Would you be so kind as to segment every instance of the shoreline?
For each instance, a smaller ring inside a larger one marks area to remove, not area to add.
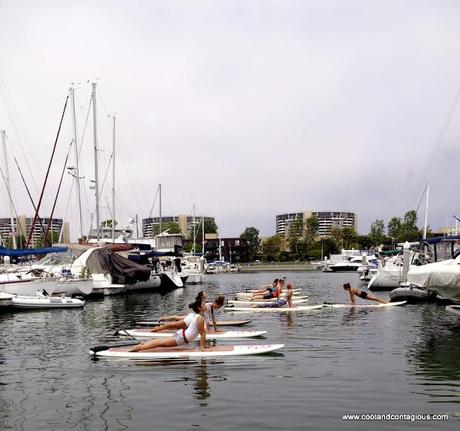
[[[255,272],[268,272],[291,271],[316,271],[316,265],[308,263],[307,264],[303,263],[290,263],[282,264],[276,263],[278,264],[268,264],[270,265],[265,264],[257,265],[241,266],[240,272],[244,273]]]

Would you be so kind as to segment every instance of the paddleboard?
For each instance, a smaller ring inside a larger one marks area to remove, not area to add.
[[[220,327],[225,326],[242,326],[247,324],[251,322],[251,320],[241,320],[237,321],[237,320],[234,321],[228,320],[224,321],[216,321],[216,326]],[[213,322],[211,321],[207,323],[209,326],[213,326]]]
[[[254,294],[252,293],[259,291],[257,290],[262,290],[260,289],[249,289],[244,292],[240,292],[243,293],[247,293]],[[294,288],[293,291],[296,292],[300,292],[301,290],[301,288]],[[286,287],[283,288],[286,289]]]
[[[270,300],[264,301],[255,301],[235,300],[228,300],[229,305],[230,304],[234,304],[236,306],[242,305],[263,304],[272,304],[277,301]],[[295,298],[292,301],[293,304],[299,304],[308,302],[308,298],[300,299]]]
[[[403,305],[407,303],[407,301],[400,301],[398,302],[392,302],[384,304],[380,303],[360,304],[333,304],[323,303],[324,307],[337,308],[383,308],[388,307],[399,306]]]
[[[242,326],[247,324],[251,322],[251,320],[225,320],[223,321],[216,321],[216,326]],[[157,326],[165,322],[153,321],[138,321],[132,323],[138,326],[151,326],[149,327]],[[211,320],[208,324],[209,326],[213,326],[213,324]]]
[[[249,293],[236,293],[235,296],[236,299],[251,299],[254,295],[255,294]],[[296,297],[298,297],[301,292],[293,292],[293,296]],[[283,291],[280,296],[283,297],[287,296],[286,295],[286,291]],[[260,299],[262,299],[262,296],[260,296]],[[274,298],[269,298],[272,299]]]
[[[449,305],[445,307],[446,311],[453,314],[458,315],[460,316],[460,305]]]
[[[126,359],[143,360],[187,359],[232,356],[255,355],[268,353],[283,348],[285,344],[269,344],[267,345],[222,345],[209,347],[202,351],[198,348],[193,348],[180,346],[168,348],[158,348],[147,350],[140,352],[128,352],[132,347],[119,347],[95,352],[92,350],[89,351],[90,355],[98,357]]]
[[[226,331],[217,333],[211,332],[206,332],[206,340],[221,339],[234,339],[249,338],[258,337],[266,334],[268,331]],[[119,335],[129,335],[138,338],[163,338],[172,337],[175,335],[175,331],[170,331],[152,332],[148,329],[136,329],[134,330],[127,330],[119,331]],[[199,335],[196,340],[197,342],[200,338]]]
[[[307,311],[319,309],[323,307],[321,303],[320,305],[306,305],[304,306],[300,305],[296,307],[285,307],[287,306],[277,307],[260,308],[254,307],[225,307],[225,311],[232,312],[269,312],[276,313],[276,312],[280,313],[294,311],[292,312],[301,311]]]

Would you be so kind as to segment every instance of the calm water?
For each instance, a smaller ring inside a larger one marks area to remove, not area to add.
[[[209,275],[207,285],[186,287],[163,296],[156,294],[136,294],[88,302],[83,310],[64,310],[5,313],[0,315],[0,430],[49,430],[76,429],[101,430],[148,429],[179,430],[195,429],[210,430],[351,429],[458,429],[460,424],[460,320],[444,312],[444,307],[433,305],[412,305],[387,309],[361,310],[329,309],[286,315],[254,314],[249,328],[268,329],[267,338],[257,343],[286,343],[286,348],[279,355],[190,362],[135,363],[127,361],[91,360],[87,352],[91,345],[115,339],[113,332],[133,320],[158,318],[161,313],[182,311],[202,287],[212,294],[232,292],[247,287],[258,287],[280,273]],[[338,287],[345,281],[358,282],[355,274],[325,274],[317,272],[292,272],[285,275],[308,294],[310,304],[321,303],[326,300],[344,302],[347,294]],[[340,416],[347,413],[379,413],[405,414],[449,413],[449,422],[344,422]],[[228,314],[225,318],[244,318],[249,315]]]

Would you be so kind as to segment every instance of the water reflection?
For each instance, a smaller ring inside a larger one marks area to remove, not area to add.
[[[208,376],[207,365],[206,360],[200,360],[200,366],[195,367],[195,387],[194,394],[196,399],[201,401],[205,401],[211,396],[210,388],[208,380]],[[207,402],[203,402],[199,404],[202,406],[207,406]]]
[[[446,324],[428,327],[421,333],[419,338],[407,353],[407,360],[416,379],[415,385],[422,388],[422,393],[430,398],[429,402],[434,403],[444,403],[449,402],[460,403],[459,395],[460,389],[460,369],[459,365],[460,351],[460,324]]]

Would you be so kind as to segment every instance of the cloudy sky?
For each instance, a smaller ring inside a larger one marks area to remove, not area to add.
[[[17,213],[34,213],[12,158],[16,156],[36,201],[43,181],[69,86],[77,82],[77,121],[80,139],[85,129],[81,153],[85,226],[88,227],[95,200],[88,187],[94,176],[92,120],[85,126],[92,80],[98,83],[98,117],[101,183],[111,157],[110,113],[117,114],[117,217],[123,225],[133,216],[148,217],[159,182],[163,185],[163,214],[190,213],[195,203],[198,214],[215,216],[223,236],[239,235],[246,226],[258,226],[262,235],[274,234],[276,213],[308,210],[346,210],[358,213],[359,231],[366,234],[373,219],[400,216],[418,205],[427,181],[431,184],[430,225],[435,229],[453,222],[452,214],[459,214],[460,107],[455,106],[460,85],[460,3],[456,1],[280,0],[174,1],[170,0],[52,1],[0,0],[0,38],[2,45],[0,64],[0,129],[6,129],[13,196]],[[70,109],[66,114],[41,214],[48,216],[72,134]],[[56,213],[76,225],[76,198],[70,175],[65,175]],[[109,173],[102,194],[102,218],[108,218],[111,178]],[[9,215],[4,194],[0,216]],[[424,203],[420,204],[419,220],[424,220]]]

